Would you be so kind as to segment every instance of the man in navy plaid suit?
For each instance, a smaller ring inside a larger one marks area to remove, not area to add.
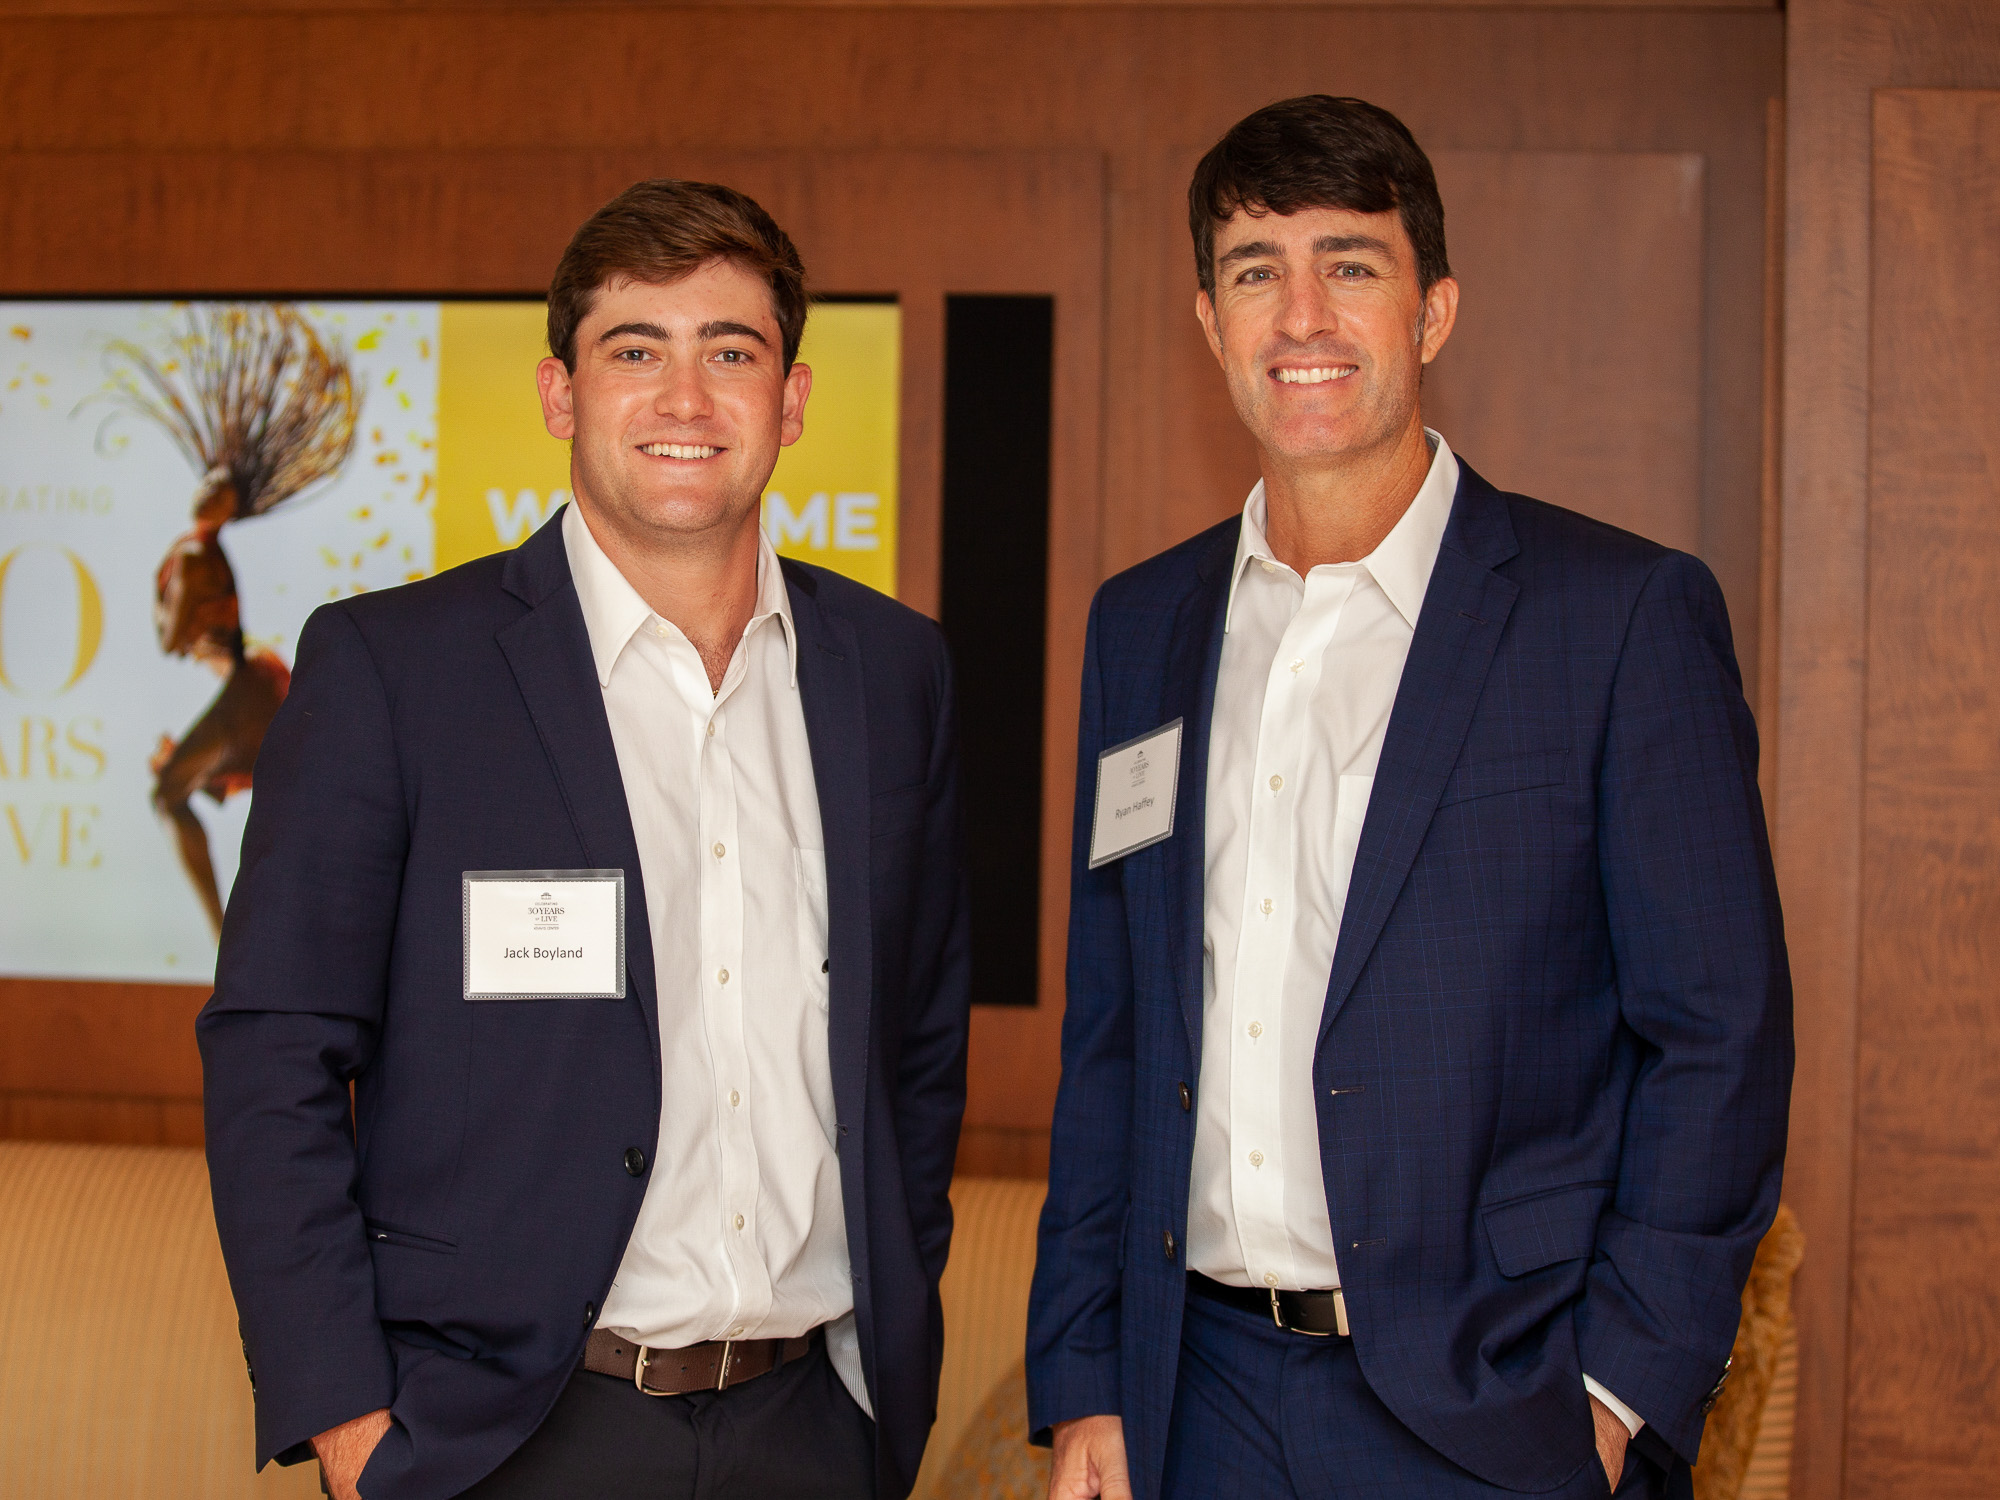
[[[1201,321],[1263,470],[1241,515],[1106,583],[1094,603],[1084,670],[1063,1073],[1028,1335],[1031,1427],[1054,1446],[1052,1497],[1687,1495],[1704,1419],[1725,1379],[1743,1281],[1777,1204],[1792,1061],[1789,974],[1755,771],[1757,748],[1717,583],[1697,559],[1488,484],[1419,421],[1421,372],[1449,337],[1457,304],[1431,165],[1399,120],[1360,101],[1316,96],[1272,105],[1239,123],[1200,164],[1189,193]]]

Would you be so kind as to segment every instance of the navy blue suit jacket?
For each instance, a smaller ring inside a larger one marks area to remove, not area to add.
[[[1430,1447],[1488,1482],[1525,1493],[1556,1488],[1594,1459],[1585,1370],[1648,1419],[1641,1439],[1668,1464],[1695,1458],[1707,1396],[1725,1368],[1753,1250],[1777,1207],[1792,1058],[1789,975],[1755,771],[1756,745],[1717,584],[1699,561],[1554,507],[1497,491],[1465,466],[1388,725],[1333,961],[1312,1069],[1325,1188],[1359,1365],[1376,1394]],[[1197,1085],[1201,1048],[1205,792],[1210,722],[1238,521],[1232,520],[1106,583],[1093,606],[1084,671],[1063,1067],[1030,1321],[1031,1426],[1097,1413],[1121,1413],[1137,1495],[1157,1493],[1178,1361],[1194,1117],[1179,1092]],[[1093,872],[1086,865],[1097,754],[1179,716],[1187,721],[1173,837]]]
[[[415,584],[322,607],[302,632],[292,690],[266,738],[212,998],[199,1019],[214,1202],[256,1394],[258,1462],[306,1458],[311,1435],[385,1405],[396,1419],[361,1479],[368,1500],[432,1500],[457,1493],[497,1466],[535,1429],[571,1375],[629,1238],[648,1178],[626,1170],[628,1148],[653,1156],[663,1102],[657,1006],[647,906],[623,784],[557,520],[516,549]],[[798,635],[798,675],[827,850],[831,1057],[842,1189],[863,1363],[878,1424],[878,1492],[895,1500],[911,1488],[933,1417],[943,1334],[937,1289],[950,1237],[949,1185],[963,1105],[968,1008],[965,907],[950,671],[940,632],[915,612],[836,575],[787,561],[783,566]],[[461,871],[620,867],[627,882],[627,998],[471,1003],[461,999]]]

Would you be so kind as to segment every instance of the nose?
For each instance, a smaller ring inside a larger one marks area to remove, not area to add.
[[[1298,343],[1309,343],[1319,336],[1336,333],[1338,320],[1335,300],[1323,278],[1314,274],[1288,276],[1285,285],[1285,298],[1277,324],[1278,330]]]
[[[656,414],[691,423],[712,413],[713,403],[705,377],[707,368],[699,361],[674,360],[666,362],[662,369],[655,398]]]

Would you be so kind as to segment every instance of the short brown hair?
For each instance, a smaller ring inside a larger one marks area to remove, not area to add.
[[[1199,163],[1188,190],[1189,217],[1200,288],[1214,296],[1214,232],[1237,212],[1290,214],[1308,208],[1327,207],[1372,214],[1397,209],[1416,256],[1421,291],[1451,275],[1445,246],[1444,213],[1431,164],[1407,127],[1392,113],[1357,98],[1309,95],[1274,103],[1239,121]]]
[[[635,183],[592,215],[576,232],[557,266],[548,295],[547,333],[550,352],[574,371],[576,334],[601,287],[623,278],[655,285],[675,282],[716,258],[734,261],[767,281],[782,339],[784,367],[788,372],[796,359],[809,308],[803,266],[793,242],[762,207],[746,195],[724,186],[672,179],[656,179]]]

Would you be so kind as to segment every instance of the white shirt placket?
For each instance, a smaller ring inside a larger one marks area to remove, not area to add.
[[[1296,924],[1297,816],[1298,779],[1322,664],[1355,584],[1355,570],[1322,568],[1309,574],[1268,669],[1258,733],[1250,811],[1245,887],[1235,972],[1230,1081],[1231,1197],[1245,1266],[1253,1281],[1268,1286],[1300,1286],[1285,1214],[1281,1065],[1288,1044],[1310,1045],[1311,1038],[1287,1040],[1284,1018],[1285,976]],[[1280,579],[1275,570],[1252,586],[1299,591],[1296,574]]]
[[[757,1205],[760,1173],[747,1100],[750,1066],[744,1031],[744,901],[734,768],[727,739],[727,702],[744,675],[746,650],[740,644],[720,690],[711,697],[705,672],[691,643],[675,653],[677,680],[687,675],[683,657],[690,658],[699,683],[681,683],[689,705],[698,774],[700,848],[699,910],[701,1006],[714,1080],[715,1135],[719,1159],[719,1238],[736,1292],[733,1314],[720,1336],[732,1337],[769,1315],[773,1292],[762,1257],[756,1251]]]

